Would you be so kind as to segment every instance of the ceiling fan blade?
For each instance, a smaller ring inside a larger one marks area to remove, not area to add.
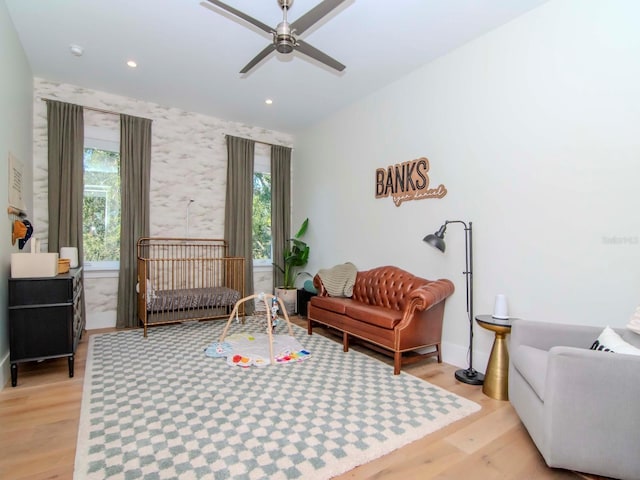
[[[209,2],[248,22],[259,28],[267,33],[271,34],[274,31],[271,27],[236,9],[218,0],[206,0]]]
[[[339,71],[343,71],[346,67],[342,64],[331,57],[324,53],[307,43],[301,40],[297,40],[297,50],[306,55],[334,69]]]
[[[245,74],[261,61],[263,59],[273,51],[275,50],[275,44],[270,44],[266,47],[243,68],[240,72],[241,74]]]
[[[291,29],[295,30],[296,36],[301,34],[326,15],[346,0],[325,0],[309,11],[301,17],[291,24]]]

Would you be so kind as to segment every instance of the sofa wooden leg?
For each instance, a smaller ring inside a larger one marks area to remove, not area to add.
[[[402,353],[400,352],[395,352],[394,355],[394,375],[399,375],[401,370],[402,358]]]
[[[349,338],[347,333],[345,332],[343,332],[343,350],[344,352],[348,352],[349,348]]]
[[[442,363],[441,346],[441,345],[439,342],[436,346],[437,356],[437,361],[438,363]]]
[[[307,321],[307,331],[308,335],[312,335],[312,323],[311,319],[308,318]]]

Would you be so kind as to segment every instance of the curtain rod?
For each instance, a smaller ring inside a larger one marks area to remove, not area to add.
[[[242,137],[238,137],[237,135],[223,134],[225,138],[229,136],[240,138],[264,145],[271,146],[281,146],[287,148],[291,148],[292,152],[293,151],[293,147],[289,147],[285,145],[279,145],[261,141],[253,139]]]
[[[83,105],[78,105],[80,106],[84,109],[101,113],[119,116],[123,113],[104,109],[99,109],[101,108],[87,106]],[[64,103],[72,103],[70,102],[65,102],[61,100],[51,99],[43,97],[40,97],[40,100],[45,102],[49,100],[54,101],[56,101]],[[138,118],[143,118],[147,119],[144,117],[140,117]],[[125,114],[128,115],[130,114]]]
[[[106,114],[117,115],[119,116],[122,113],[99,108],[80,105],[84,109]],[[292,147],[288,147],[285,145],[278,145],[252,139],[244,139],[250,140],[260,144],[271,146],[281,146],[293,149]],[[46,102],[47,100],[56,101],[60,101],[62,100],[51,99],[43,97],[40,97],[40,100]],[[225,137],[230,136],[234,136],[238,138],[245,138],[243,137],[238,137],[234,135],[223,134]]]

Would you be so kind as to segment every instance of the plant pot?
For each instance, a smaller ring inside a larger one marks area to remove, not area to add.
[[[287,311],[287,315],[293,315],[297,310],[297,289],[293,288],[275,287],[275,295],[282,300]]]

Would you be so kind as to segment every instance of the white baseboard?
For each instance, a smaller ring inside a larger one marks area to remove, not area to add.
[[[10,378],[10,355],[8,351],[4,358],[0,362],[0,390],[4,389],[5,385],[6,385]]]
[[[103,312],[87,313],[86,324],[86,330],[100,329],[105,328],[116,328],[117,311],[107,311],[107,312]]]

